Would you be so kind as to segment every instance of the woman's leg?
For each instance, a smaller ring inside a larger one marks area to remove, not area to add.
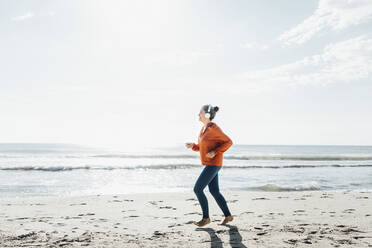
[[[219,188],[218,173],[215,176],[208,185],[209,190],[212,195],[215,199],[218,205],[223,212],[225,216],[225,217],[230,216],[231,216],[231,214],[227,205],[226,201],[224,197],[220,192]]]
[[[197,197],[203,213],[203,218],[209,218],[209,214],[208,203],[207,199],[203,191],[204,189],[216,175],[221,167],[217,166],[208,166],[206,165],[205,167],[198,178],[193,189]]]

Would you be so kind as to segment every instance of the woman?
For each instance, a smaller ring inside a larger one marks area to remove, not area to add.
[[[221,224],[221,225],[234,220],[230,212],[225,199],[219,190],[218,177],[218,173],[222,166],[223,154],[233,144],[230,138],[225,134],[222,131],[216,123],[212,122],[219,108],[216,106],[214,107],[209,104],[202,107],[199,113],[199,119],[204,125],[198,137],[198,144],[192,143],[186,143],[186,147],[190,148],[194,151],[199,151],[201,162],[204,167],[203,170],[198,178],[194,187],[194,191],[202,208],[203,216],[199,222],[194,222],[195,225],[199,226],[203,226],[210,223],[208,204],[207,198],[202,190],[208,185],[210,192],[223,212],[225,217]]]

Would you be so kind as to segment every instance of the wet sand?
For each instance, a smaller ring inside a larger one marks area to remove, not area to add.
[[[66,197],[40,197],[0,198],[0,247],[372,247],[372,191],[331,191],[279,192],[254,192],[232,191],[222,192],[234,217],[233,221],[225,225],[220,225],[224,216],[210,193],[205,189],[209,204],[211,223],[203,227],[198,227],[191,222],[201,220],[201,208],[193,192],[181,193],[164,193],[113,195],[101,195]]]

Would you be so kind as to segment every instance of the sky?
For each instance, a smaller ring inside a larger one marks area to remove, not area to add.
[[[214,120],[235,144],[319,145],[372,145],[372,83],[372,0],[311,0],[303,1],[281,0],[217,0],[213,1],[187,0],[128,1],[68,0],[61,1],[49,0],[1,0],[0,5],[0,142],[68,143],[128,149],[134,147],[179,145],[188,142],[196,142],[202,125],[198,118],[199,109],[207,103],[220,108]]]

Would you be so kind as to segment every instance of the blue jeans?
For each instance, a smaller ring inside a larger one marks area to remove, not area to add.
[[[203,191],[207,184],[210,192],[223,212],[225,216],[230,216],[231,214],[229,210],[225,199],[219,190],[218,177],[218,173],[222,166],[213,166],[205,165],[203,170],[197,180],[193,189],[197,197],[202,209],[203,214],[203,218],[209,218],[209,213],[208,202],[206,197]]]

